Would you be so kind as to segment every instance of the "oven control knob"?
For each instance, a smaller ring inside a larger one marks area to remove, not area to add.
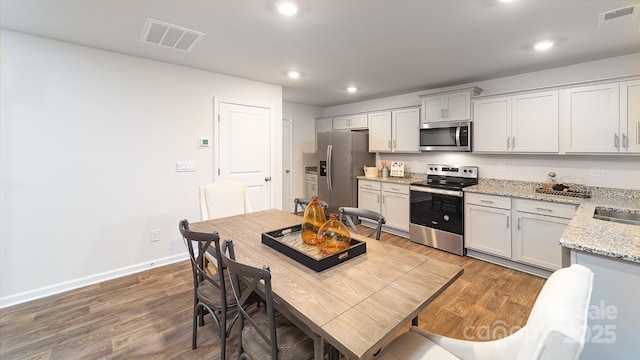
[[[445,221],[449,221],[450,219],[451,218],[447,215],[444,215],[444,219]]]
[[[462,171],[465,172],[465,173],[469,171],[466,169]]]
[[[469,173],[473,173],[473,170],[471,169],[470,168]]]

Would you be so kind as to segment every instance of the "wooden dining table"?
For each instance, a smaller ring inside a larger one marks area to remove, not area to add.
[[[412,321],[416,322],[419,313],[463,273],[463,268],[383,242],[352,233],[352,238],[366,242],[366,253],[319,272],[312,270],[261,242],[262,233],[300,224],[302,217],[279,210],[272,209],[241,215],[193,223],[189,228],[200,233],[218,231],[221,241],[229,239],[233,241],[237,261],[256,267],[269,265],[272,276],[272,289],[277,309],[294,322],[303,326],[314,340],[315,359],[322,359],[326,343],[350,359],[369,359],[407,324]]]

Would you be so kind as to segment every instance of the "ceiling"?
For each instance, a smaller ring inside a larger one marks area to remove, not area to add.
[[[414,91],[466,83],[616,56],[640,52],[640,20],[598,30],[598,14],[637,3],[639,0],[517,0],[505,3],[491,0],[300,0],[300,11],[294,17],[286,17],[276,12],[273,0],[2,0],[1,24],[4,28],[102,49],[283,86],[283,101],[322,106],[335,105]],[[141,42],[141,36],[148,17],[202,32],[207,34],[190,53]],[[543,39],[551,39],[559,45],[546,52],[532,51],[532,44]],[[284,74],[294,68],[303,74],[299,79],[290,79]],[[359,91],[351,95],[344,89],[351,84],[360,87]]]

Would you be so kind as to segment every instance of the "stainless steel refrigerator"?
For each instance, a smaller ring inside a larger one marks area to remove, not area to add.
[[[355,131],[338,131],[340,132],[318,133],[318,149],[317,156],[319,163],[318,198],[325,201],[329,204],[329,213],[337,213],[339,207],[357,207],[357,176],[364,176],[364,166],[375,166],[375,153],[369,153],[368,144],[368,133]]]

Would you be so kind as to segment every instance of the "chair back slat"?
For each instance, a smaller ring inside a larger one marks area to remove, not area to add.
[[[297,215],[298,213],[298,209],[300,208],[303,214],[306,209],[306,208],[311,201],[311,199],[307,198],[295,198],[294,201],[294,214]],[[329,207],[328,203],[324,201],[319,199],[318,201],[321,205],[322,206],[326,216],[328,216],[327,212]]]
[[[271,284],[271,275],[269,267],[266,265],[261,269],[237,262],[235,259],[235,252],[232,240],[227,240],[222,244],[221,255],[222,262],[227,269],[227,273],[231,281],[233,293],[239,313],[240,333],[239,346],[242,346],[242,330],[244,326],[244,320],[248,320],[262,339],[271,346],[271,358],[276,360],[278,351],[276,331],[275,314]],[[258,323],[253,316],[248,313],[243,307],[251,292],[259,293],[265,301],[269,326],[268,335]],[[240,278],[247,287],[243,289],[240,285]],[[259,289],[262,284],[263,290]]]
[[[375,233],[375,239],[380,240],[382,225],[386,223],[386,220],[384,216],[376,212],[364,209],[357,208],[351,207],[340,207],[338,211],[339,211],[339,219],[344,222],[346,218],[346,220],[352,229],[356,234],[359,234],[358,230],[352,218],[352,217],[356,217],[369,219],[377,222],[377,226],[366,237],[373,237]]]

